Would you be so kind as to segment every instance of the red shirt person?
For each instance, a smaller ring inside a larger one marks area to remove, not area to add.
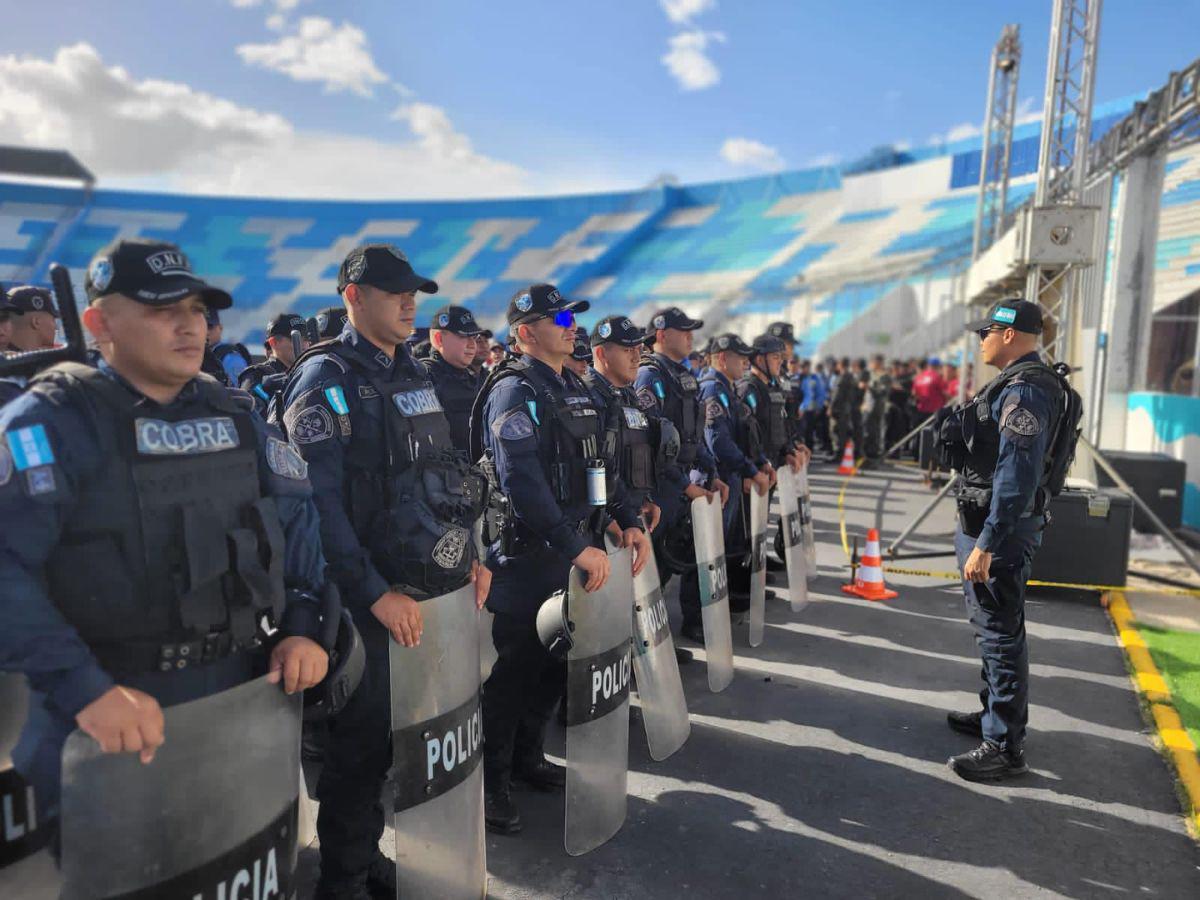
[[[945,403],[946,384],[941,375],[939,369],[940,361],[936,359],[930,359],[926,361],[925,367],[916,377],[913,383],[912,392],[915,399],[918,412],[927,416],[939,410]]]

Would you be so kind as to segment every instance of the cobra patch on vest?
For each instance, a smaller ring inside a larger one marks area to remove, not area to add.
[[[648,420],[644,413],[639,409],[626,406],[622,407],[627,427],[634,430],[646,430],[649,426]]]
[[[392,395],[393,403],[403,416],[412,417],[442,412],[443,409],[434,389],[430,387],[407,391],[398,392]]]
[[[239,447],[240,439],[232,417],[221,416],[170,422],[155,419],[139,418],[135,420],[138,453],[146,455],[194,454],[223,451]]]

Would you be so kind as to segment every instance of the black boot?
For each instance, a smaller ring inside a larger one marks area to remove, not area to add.
[[[690,664],[694,659],[694,654],[689,650],[678,647],[674,647],[677,664],[682,665]]]
[[[1029,772],[1022,750],[1009,751],[1002,749],[999,745],[985,740],[975,750],[950,758],[947,763],[964,780],[980,782],[1000,781]]]
[[[501,791],[485,793],[485,824],[488,830],[495,833],[509,835],[518,833],[523,828],[517,808],[511,798],[509,790],[506,788]]]
[[[397,875],[395,862],[377,851],[376,855],[369,866],[367,873],[366,886],[370,896],[376,900],[394,900],[397,896]]]
[[[323,875],[319,878],[314,895],[315,900],[375,900],[366,883],[366,873],[361,873],[353,878],[326,879]]]
[[[700,645],[704,645],[704,633],[702,624],[699,622],[686,622],[682,625],[680,635]]]
[[[966,713],[954,711],[947,713],[947,721],[950,728],[955,731],[975,738],[982,739],[981,712]]]
[[[548,792],[554,792],[564,789],[566,781],[566,769],[542,758],[533,761],[514,766],[512,777],[539,791]]]

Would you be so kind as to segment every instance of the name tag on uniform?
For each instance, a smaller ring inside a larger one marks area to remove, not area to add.
[[[627,427],[634,430],[646,430],[648,427],[648,419],[642,411],[636,408],[625,406],[623,410]]]
[[[412,417],[442,412],[443,408],[434,389],[431,387],[408,391],[399,392],[392,395],[392,399],[397,409],[406,417]]]
[[[698,389],[698,383],[694,377],[689,374],[681,374],[679,377],[680,384],[685,391],[694,391]]]
[[[225,416],[170,422],[154,419],[138,418],[135,422],[138,453],[149,455],[193,454],[224,451],[237,448],[241,442],[233,419]]]

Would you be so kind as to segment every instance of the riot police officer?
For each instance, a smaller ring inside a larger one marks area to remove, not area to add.
[[[719,494],[724,505],[729,502],[729,487],[717,474],[715,461],[704,439],[704,415],[699,395],[700,383],[685,364],[692,352],[695,331],[703,326],[703,321],[692,319],[676,306],[656,311],[649,322],[654,335],[653,352],[643,357],[635,384],[639,407],[648,414],[668,419],[679,433],[680,447],[676,460],[661,473],[652,499],[661,509],[661,523],[655,534],[656,559],[664,587],[672,575],[680,573],[679,600],[689,637],[702,642],[699,579],[694,565],[680,565],[684,556],[695,559],[688,505],[694,498]]]
[[[451,437],[455,447],[465,448],[469,446],[470,413],[481,384],[470,366],[478,350],[477,338],[482,332],[469,309],[461,306],[447,305],[434,312],[429,335],[431,352],[427,365],[450,427]]]
[[[614,464],[604,457],[603,419],[587,386],[563,364],[575,347],[575,313],[587,310],[588,301],[567,301],[552,284],[535,284],[516,292],[510,301],[506,316],[520,356],[503,361],[485,381],[472,416],[472,454],[480,454],[493,485],[506,500],[508,513],[501,534],[489,549],[489,566],[496,572],[487,606],[494,614],[492,634],[498,659],[483,686],[485,820],[490,830],[511,835],[523,826],[509,790],[514,778],[541,790],[559,790],[565,785],[565,771],[544,759],[544,731],[565,686],[565,665],[547,652],[536,631],[537,610],[551,594],[566,587],[572,564],[582,570],[587,591],[598,591],[608,579],[610,563],[601,537],[611,514],[621,531],[621,543],[635,548],[635,574],[644,564],[651,547],[638,522],[638,509],[616,478],[615,494],[607,497],[605,479],[589,479],[589,470]]]
[[[302,459],[232,395],[199,373],[205,344],[205,310],[230,307],[231,297],[194,276],[184,254],[172,244],[126,239],[106,247],[90,262],[86,282],[89,305],[82,318],[101,350],[97,368],[67,361],[34,376],[27,391],[0,414],[0,669],[25,672],[32,692],[31,713],[13,757],[18,770],[35,786],[43,818],[57,814],[62,744],[76,726],[96,740],[104,752],[134,752],[147,764],[165,739],[162,708],[234,687],[260,672],[259,617],[271,614],[283,637],[270,653],[269,670],[290,694],[323,679],[329,659],[317,642],[321,608],[314,598],[324,581],[316,512]]]
[[[475,353],[470,366],[471,371],[481,386],[485,376],[484,369],[489,360],[494,334],[492,330],[484,328],[475,337]]]
[[[949,759],[950,767],[965,780],[999,781],[1028,771],[1023,748],[1028,714],[1029,669],[1024,610],[1024,590],[1045,523],[1047,500],[1060,489],[1074,449],[1079,404],[1060,373],[1041,362],[1037,350],[1044,319],[1039,305],[1017,298],[997,302],[985,318],[967,325],[979,334],[981,359],[1002,371],[975,399],[952,412],[939,426],[950,464],[962,473],[957,497],[959,520],[955,541],[968,612],[982,656],[981,711],[948,713],[950,728],[983,741],[976,749]]]
[[[593,356],[588,333],[584,327],[578,326],[575,333],[572,351],[564,361],[564,365],[582,380],[586,379],[593,361]]]
[[[781,381],[782,366],[786,345],[778,337],[763,335],[755,339],[751,346],[753,353],[750,357],[748,370],[735,384],[737,395],[748,408],[755,421],[761,444],[762,455],[776,468],[785,464],[800,465],[802,460],[796,455],[801,443],[790,412],[793,402],[788,388]]]
[[[256,410],[265,420],[270,407],[281,392],[286,379],[286,374],[298,356],[297,351],[303,352],[309,345],[307,320],[295,313],[284,313],[271,320],[268,324],[265,342],[267,357],[265,361],[246,367],[240,374],[238,381],[240,388],[254,397]]]
[[[744,376],[754,349],[732,332],[713,337],[710,343],[710,369],[700,383],[700,398],[704,406],[706,442],[716,462],[718,474],[726,483],[741,487],[740,491],[733,491],[723,513],[731,611],[744,613],[749,603],[750,573],[745,561],[749,548],[749,536],[743,511],[743,495],[754,489],[764,496],[775,483],[775,470],[764,450],[763,439],[751,409],[738,396],[733,384]],[[696,608],[692,622],[699,622],[700,610]]]
[[[338,284],[349,318],[339,337],[313,345],[294,365],[283,394],[283,425],[308,465],[320,521],[321,541],[330,570],[362,636],[367,664],[357,693],[331,724],[324,766],[316,788],[320,806],[317,827],[321,848],[320,896],[395,896],[396,868],[377,850],[385,819],[380,795],[391,762],[390,735],[389,639],[409,648],[421,641],[423,622],[419,599],[447,594],[476,578],[477,599],[486,594],[489,573],[478,565],[471,533],[482,507],[483,483],[472,474],[464,453],[454,451],[448,424],[425,366],[413,359],[403,342],[413,329],[417,291],[436,293],[436,283],[416,273],[402,252],[392,245],[370,244],[352,249],[339,268]]]
[[[230,385],[237,385],[241,372],[253,362],[252,355],[242,343],[231,343],[223,341],[223,327],[218,310],[210,309],[208,316],[208,333],[207,340],[213,360],[223,369],[225,377],[221,379]]]

